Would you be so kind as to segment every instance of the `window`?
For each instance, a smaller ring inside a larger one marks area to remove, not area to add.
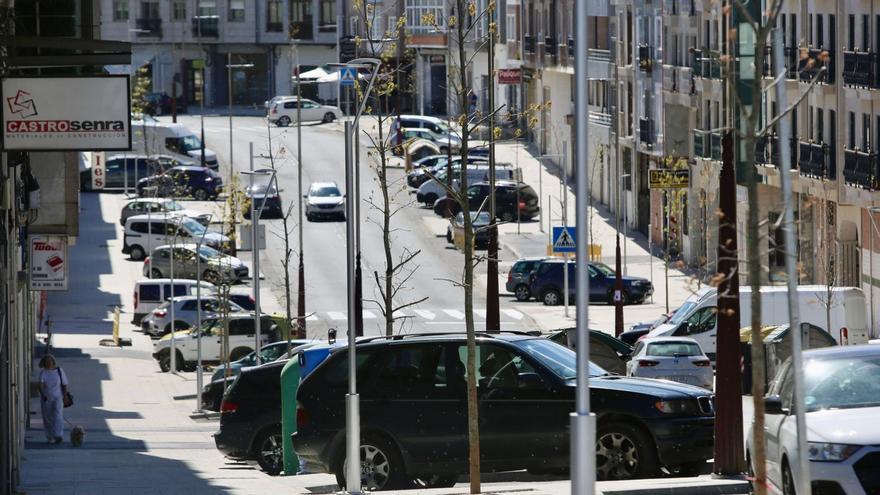
[[[856,149],[856,144],[855,113],[849,112],[848,133],[848,149]]]
[[[140,233],[148,233],[148,224],[145,222],[133,222],[130,227],[133,232]]]
[[[862,17],[862,34],[861,51],[870,51],[870,23],[869,16],[865,13]]]
[[[324,32],[336,32],[336,0],[320,0],[320,8],[319,31]]]
[[[120,21],[129,21],[129,4],[128,0],[114,0],[112,5],[113,11],[113,21],[119,22]]]
[[[141,19],[160,19],[159,8],[159,3],[156,1],[141,1]]]
[[[181,311],[195,311],[196,309],[196,303],[195,299],[190,301],[186,301],[181,307]]]
[[[868,114],[863,114],[862,131],[862,136],[861,149],[866,151],[871,149],[871,145],[870,141],[871,137],[871,116]]]
[[[517,18],[516,14],[508,13],[506,16],[506,25],[507,37],[508,41],[518,41],[518,33]]]
[[[174,284],[174,292],[173,297],[183,296],[187,295],[187,286],[183,284]],[[166,284],[164,287],[164,291],[167,299],[170,297],[168,295],[171,289],[170,284]]]
[[[816,107],[816,141],[824,144],[824,109],[820,107]]]
[[[217,5],[216,0],[197,0],[197,10],[198,16],[203,17],[217,17]]]
[[[182,21],[186,20],[186,0],[173,0],[172,5],[172,21]]]
[[[816,34],[815,45],[818,47],[824,47],[824,16],[821,14],[816,14]]]
[[[140,286],[139,293],[139,301],[142,302],[153,301],[151,302],[160,301],[160,289],[159,285],[155,284],[146,284]]]
[[[245,0],[229,0],[229,4],[228,19],[229,22],[243,22],[245,19]]]
[[[717,311],[717,307],[706,307],[696,311],[696,312],[687,319],[688,326],[686,333],[683,333],[684,327],[675,332],[675,335],[691,335],[698,334],[715,329]]]
[[[230,336],[243,335],[251,335],[255,333],[253,320],[249,318],[238,318],[229,320],[229,332]]]
[[[490,344],[482,344],[477,347],[477,373],[476,380],[481,393],[495,389],[512,390],[527,388],[545,388],[543,381],[532,365],[525,361],[519,354],[499,346]],[[458,352],[459,362],[454,364],[458,369],[456,373],[450,373],[450,378],[454,378],[463,387],[467,379],[467,346],[458,346]]]
[[[855,46],[855,15],[851,13],[848,17],[848,43],[846,48],[849,50],[853,50]]]
[[[418,345],[396,346],[390,347],[377,359],[376,368],[376,374],[369,380],[380,385],[382,389],[388,391],[398,398],[427,398],[432,397],[437,389],[443,389],[447,387],[447,378],[446,359],[443,344],[422,344]]]
[[[444,8],[445,4],[443,0],[406,0],[405,8],[406,26],[409,30],[415,33],[421,33],[432,32],[445,26]],[[430,18],[432,22],[425,22],[429,20]]]
[[[283,24],[282,5],[280,0],[267,0],[267,15],[266,32],[281,32],[283,29]]]
[[[311,39],[313,36],[313,25],[312,4],[311,0],[292,0],[290,3],[290,11],[289,13],[291,25],[291,36],[296,39]]]
[[[665,357],[692,356],[702,356],[703,354],[701,349],[697,343],[689,342],[682,342],[670,341],[668,342],[652,343],[647,346],[646,355],[650,356]]]

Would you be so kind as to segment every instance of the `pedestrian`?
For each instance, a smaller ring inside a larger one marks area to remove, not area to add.
[[[68,380],[63,370],[57,366],[55,358],[50,354],[46,354],[41,359],[39,365],[41,369],[39,376],[39,389],[41,397],[41,408],[44,430],[49,444],[60,444],[63,440],[64,421],[63,416],[64,397],[67,392]]]

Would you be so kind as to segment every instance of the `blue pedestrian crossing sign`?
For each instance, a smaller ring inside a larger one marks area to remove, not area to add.
[[[555,253],[576,253],[576,243],[575,228],[571,226],[564,226],[560,227],[552,227],[552,251]]]
[[[357,73],[355,67],[341,67],[339,75],[339,84],[342,86],[354,86],[357,78]]]

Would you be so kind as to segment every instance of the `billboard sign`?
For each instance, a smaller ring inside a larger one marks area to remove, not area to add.
[[[510,68],[506,69],[497,69],[498,80],[498,84],[515,85],[521,84],[522,80],[522,70],[517,68]]]
[[[688,188],[690,175],[689,170],[685,169],[672,170],[668,169],[651,169],[649,172],[649,189],[679,189]]]
[[[13,77],[2,79],[2,120],[3,134],[2,149],[25,151],[62,151],[129,150],[131,145],[129,79],[127,75],[90,77]]]
[[[68,246],[66,237],[56,236],[30,237],[30,269],[29,286],[30,290],[67,291],[68,267]]]

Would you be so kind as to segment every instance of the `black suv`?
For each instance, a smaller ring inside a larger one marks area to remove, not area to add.
[[[496,217],[503,221],[530,220],[539,213],[538,196],[532,187],[522,182],[500,181],[496,183]],[[490,185],[487,181],[469,186],[467,194],[469,204],[472,210],[477,210],[486,201],[483,211],[489,211],[488,203],[486,199],[490,192]],[[459,203],[446,197],[436,199],[433,209],[434,213],[442,217],[446,217],[448,212],[453,216],[461,210]]]
[[[181,197],[190,196],[197,200],[216,199],[223,189],[222,177],[215,171],[197,166],[182,165],[174,167],[163,174],[146,177],[137,182],[137,192],[140,197],[148,196],[146,187],[156,187],[156,197]]]
[[[466,377],[467,338],[461,333],[383,337],[359,341],[357,351],[357,374],[361,421],[362,485],[365,489],[392,489],[413,486],[451,486],[468,468]],[[569,467],[569,415],[574,409],[576,382],[576,355],[572,350],[546,339],[529,335],[508,333],[477,336],[477,372],[482,470],[499,471],[527,469],[532,472],[562,472]],[[591,404],[598,417],[597,454],[598,479],[624,479],[655,476],[662,466],[682,473],[698,471],[713,454],[714,396],[707,390],[671,382],[609,375],[603,368],[590,364]],[[345,400],[348,384],[347,348],[338,348],[300,385],[297,396],[297,431],[292,437],[294,448],[309,470],[334,473],[341,488],[345,483]]]
[[[549,306],[562,304],[564,300],[565,270],[565,260],[557,258],[547,258],[530,274],[529,288],[532,296]],[[588,268],[589,280],[589,302],[605,302],[609,304],[614,304],[614,295],[616,284],[616,272],[605,264],[597,262],[589,262]],[[645,299],[653,294],[654,289],[652,283],[648,280],[640,277],[622,276],[623,291],[621,296],[624,304],[637,303],[642,304]],[[568,271],[568,283],[569,301],[574,301],[576,290],[576,266],[574,260],[570,260]]]

